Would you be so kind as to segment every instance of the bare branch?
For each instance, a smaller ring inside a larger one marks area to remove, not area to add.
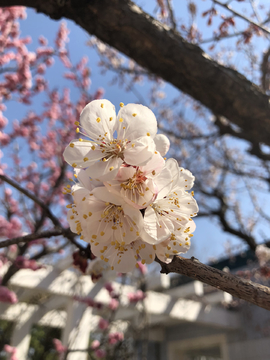
[[[219,270],[210,266],[203,264],[198,260],[193,257],[190,259],[175,256],[172,262],[169,264],[164,263],[156,257],[156,261],[161,265],[161,273],[167,273],[165,274],[174,273],[184,275],[212,286],[216,288],[229,293],[234,296],[256,305],[265,309],[270,310],[270,288],[247,280],[242,279],[239,277]]]
[[[4,181],[12,186],[32,200],[37,204],[44,210],[47,215],[51,220],[55,226],[57,226],[61,227],[61,223],[59,221],[52,213],[48,207],[39,199],[33,194],[31,193],[27,190],[23,188],[17,183],[13,180],[4,175],[0,175],[0,180]]]
[[[166,0],[167,6],[169,11],[170,21],[171,21],[173,30],[176,30],[176,23],[173,10],[171,2],[171,0]]]
[[[64,234],[63,229],[59,228],[59,229],[46,230],[46,231],[30,234],[27,235],[14,238],[5,240],[4,241],[0,241],[0,248],[8,247],[9,246],[14,244],[25,243],[35,240],[43,238],[49,238],[55,236],[63,235]]]
[[[223,7],[232,13],[236,16],[244,20],[257,27],[267,34],[269,35],[270,34],[270,30],[264,27],[250,19],[239,13],[233,9],[228,5],[219,1],[220,0],[211,0],[215,3]]]

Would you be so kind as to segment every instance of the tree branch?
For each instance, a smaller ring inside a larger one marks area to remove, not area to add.
[[[28,198],[32,200],[44,210],[46,214],[50,219],[56,227],[61,227],[61,223],[59,221],[52,213],[48,207],[39,199],[33,194],[31,193],[27,190],[23,188],[17,183],[13,180],[4,175],[0,175],[0,180],[4,181],[9,184],[13,187],[15,188],[23,194],[27,196]]]
[[[46,230],[46,231],[30,234],[27,235],[14,238],[5,240],[4,241],[0,241],[0,248],[8,247],[9,246],[14,244],[25,243],[35,240],[43,238],[49,238],[55,236],[63,235],[63,229],[59,228],[58,229]]]
[[[74,21],[89,33],[95,35],[102,41],[110,45],[136,61],[139,65],[143,67],[172,84],[180,90],[188,94],[216,113],[222,115],[240,127],[244,133],[251,137],[258,143],[262,142],[270,146],[269,98],[260,88],[250,82],[242,75],[234,70],[221,65],[209,57],[202,49],[195,45],[187,42],[177,33],[142,11],[137,5],[128,0],[73,0],[67,1],[60,7],[56,1],[50,0],[45,2],[41,0],[0,0],[0,6],[24,5],[34,8],[38,11],[48,15],[55,20],[65,17]]]
[[[174,273],[184,275],[212,286],[216,288],[229,293],[234,296],[256,305],[265,309],[270,310],[270,288],[247,280],[242,279],[239,277],[219,270],[207,265],[202,264],[201,262],[193,257],[190,259],[175,256],[170,264],[164,263],[157,258],[155,259],[161,266],[161,273],[167,273],[165,274]]]

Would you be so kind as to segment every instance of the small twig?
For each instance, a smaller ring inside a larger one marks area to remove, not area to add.
[[[270,288],[239,277],[212,267],[201,263],[199,260],[194,258],[188,259],[177,256],[175,256],[170,264],[163,263],[156,257],[155,261],[161,265],[161,273],[176,273],[190,277],[212,286],[218,289],[229,293],[234,296],[256,305],[265,309],[270,310]]]
[[[61,223],[59,221],[52,213],[48,207],[39,199],[33,194],[31,193],[27,190],[23,188],[17,183],[13,180],[4,175],[0,175],[0,180],[2,180],[9,184],[25,195],[32,200],[42,208],[46,213],[49,218],[50,218],[54,225],[58,227],[58,226],[61,227]]]
[[[0,175],[0,180],[2,180],[6,182],[12,186],[32,200],[41,207],[46,214],[48,218],[50,218],[54,225],[58,228],[62,229],[62,235],[63,235],[67,238],[77,247],[81,250],[82,250],[86,249],[78,243],[74,238],[76,235],[69,230],[71,229],[64,229],[61,224],[59,220],[54,216],[48,206],[47,206],[39,199],[33,194],[31,193],[27,190],[23,188],[13,180],[9,178],[4,175]]]
[[[269,35],[270,34],[270,30],[266,29],[266,28],[250,19],[239,13],[226,4],[221,2],[218,0],[211,0],[215,3],[223,7],[232,13],[236,16],[244,20],[257,27]]]
[[[173,10],[172,7],[171,0],[166,0],[168,9],[169,10],[170,22],[171,20],[173,30],[176,30],[176,25],[177,27],[176,23]]]

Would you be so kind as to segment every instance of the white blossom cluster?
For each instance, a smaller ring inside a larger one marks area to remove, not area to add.
[[[131,271],[139,261],[148,264],[152,263],[156,255],[161,261],[170,262],[174,255],[186,252],[190,246],[190,239],[195,228],[192,218],[199,210],[192,193],[187,192],[192,188],[195,179],[191,172],[180,167],[175,159],[163,159],[169,148],[169,141],[167,137],[157,133],[157,121],[152,111],[143,105],[120,103],[120,110],[117,116],[113,104],[107,100],[93,100],[82,111],[76,132],[82,134],[83,138],[73,140],[64,151],[64,158],[74,169],[77,181],[70,190],[74,200],[73,204],[68,205],[68,220],[71,230],[81,236],[80,238],[91,244],[93,254],[110,265],[112,269],[123,273]]]

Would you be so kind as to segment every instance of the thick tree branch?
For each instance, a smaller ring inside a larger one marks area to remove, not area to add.
[[[175,273],[187,276],[200,281],[221,290],[229,293],[234,296],[256,305],[265,309],[270,310],[270,288],[247,280],[242,279],[239,277],[219,270],[207,265],[200,263],[200,261],[194,258],[188,259],[176,256],[170,264],[163,263],[156,256],[156,260],[161,266],[161,273]]]
[[[32,7],[54,19],[65,17],[74,21],[89,33],[95,35],[100,39],[133,59],[141,66],[174,85],[180,90],[188,94],[216,113],[224,116],[240,127],[246,135],[258,143],[262,142],[270,146],[269,98],[263,91],[236,71],[221,65],[212,59],[201,49],[197,46],[186,42],[181,36],[142,11],[138,6],[128,0],[71,0],[64,2],[61,7],[56,0],[50,0],[45,2],[41,0],[0,0],[0,6],[22,5]]]

